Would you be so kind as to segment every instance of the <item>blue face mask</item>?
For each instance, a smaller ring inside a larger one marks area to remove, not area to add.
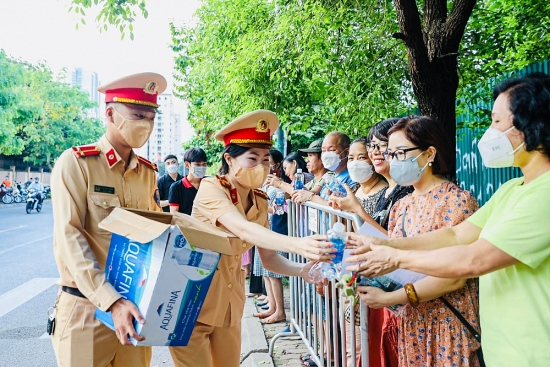
[[[403,186],[410,186],[418,182],[422,176],[424,171],[429,163],[428,161],[424,167],[420,167],[417,162],[417,159],[426,151],[423,151],[415,157],[413,157],[400,161],[393,159],[390,163],[390,176],[398,185]]]

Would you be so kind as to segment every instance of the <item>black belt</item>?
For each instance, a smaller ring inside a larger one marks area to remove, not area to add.
[[[70,287],[66,286],[62,286],[61,289],[63,291],[74,296],[80,297],[83,298],[87,298],[77,289],[79,288]]]

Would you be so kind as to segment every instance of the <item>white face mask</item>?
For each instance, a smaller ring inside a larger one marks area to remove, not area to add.
[[[323,163],[323,166],[330,171],[333,171],[337,169],[341,159],[339,154],[335,152],[330,151],[328,152],[323,152],[321,155],[321,159]]]
[[[504,132],[492,127],[488,128],[478,143],[478,149],[482,158],[484,165],[489,168],[498,168],[511,167],[514,162],[514,154],[526,143],[522,142],[515,150],[506,134],[516,127],[513,126]]]
[[[429,163],[428,161],[423,167],[419,166],[417,162],[418,158],[426,151],[423,151],[415,157],[408,158],[402,161],[398,161],[397,159],[393,159],[390,163],[390,176],[398,185],[403,186],[409,186],[413,185],[418,182],[421,178],[423,174]]]
[[[194,177],[199,178],[199,179],[204,177],[205,176],[207,167],[201,166],[196,166],[192,168],[194,169],[193,170],[192,172]]]
[[[368,181],[372,176],[373,170],[371,165],[364,161],[354,160],[355,161],[348,162],[347,166],[350,177],[352,180],[358,183],[362,183]]]
[[[170,174],[174,174],[176,173],[178,169],[178,165],[174,164],[171,165],[166,167],[166,171]]]

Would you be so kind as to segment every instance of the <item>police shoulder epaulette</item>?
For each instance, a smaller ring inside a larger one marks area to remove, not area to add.
[[[221,186],[227,188],[227,189],[231,189],[231,185],[230,183],[225,177],[216,175],[216,177]]]
[[[140,156],[138,156],[138,161],[145,166],[155,171],[156,172],[158,172],[158,169],[156,164]]]
[[[263,191],[258,189],[254,189],[254,191],[255,195],[267,200],[269,200],[269,196]]]
[[[75,153],[78,158],[92,156],[99,155],[101,151],[100,150],[96,145],[85,145],[81,146],[73,146],[72,149]]]

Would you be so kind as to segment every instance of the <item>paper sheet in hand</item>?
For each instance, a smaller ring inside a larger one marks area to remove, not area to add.
[[[371,278],[362,277],[357,283],[358,286],[373,286],[381,289],[387,292],[390,292],[401,288],[408,283],[413,283],[426,277],[426,275],[408,270],[402,269],[397,269],[395,271],[379,277]],[[364,223],[358,232],[360,234],[386,239],[389,237],[376,228],[368,223]]]

